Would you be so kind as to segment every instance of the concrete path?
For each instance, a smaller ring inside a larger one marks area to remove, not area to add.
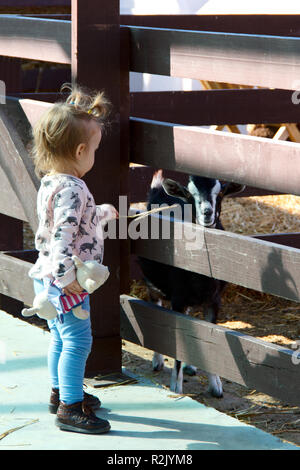
[[[0,311],[0,450],[44,450],[48,449],[73,450],[175,450],[264,450],[299,450],[299,447],[287,443],[252,426],[247,425],[216,410],[199,403],[188,397],[179,397],[141,377],[137,377],[137,383],[104,388],[88,388],[89,392],[100,397],[103,407],[97,412],[98,416],[109,420],[112,428],[110,433],[96,436],[60,431],[54,424],[55,416],[48,413],[49,386],[47,368],[47,353],[49,338],[49,333]],[[125,374],[132,375],[128,371],[124,370]]]

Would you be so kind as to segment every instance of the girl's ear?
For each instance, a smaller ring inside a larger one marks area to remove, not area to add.
[[[86,145],[85,143],[81,143],[77,146],[76,153],[76,158],[80,158],[85,150],[86,149]]]

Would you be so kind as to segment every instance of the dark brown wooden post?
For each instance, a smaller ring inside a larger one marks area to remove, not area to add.
[[[84,0],[72,0],[72,80],[80,85],[95,89],[104,90],[114,106],[111,116],[111,124],[108,131],[103,137],[100,147],[96,155],[96,162],[92,170],[85,178],[86,183],[94,196],[96,204],[111,203],[118,209],[119,201],[121,173],[120,152],[120,35],[119,12],[119,0],[104,1]],[[91,296],[91,313],[93,337],[93,347],[87,364],[86,375],[91,375],[121,370],[120,306],[120,244],[118,240],[106,239],[105,243],[104,264],[109,266],[111,274],[109,279],[105,285]]]
[[[22,221],[0,213],[0,251],[17,250],[23,250],[23,223]],[[21,60],[13,58],[1,57],[0,60],[0,80],[4,82],[5,86],[6,94],[11,94],[21,92]],[[5,295],[0,295],[0,308],[12,314],[18,314],[21,310],[23,306],[23,303]],[[4,104],[0,104],[0,106],[7,106]]]

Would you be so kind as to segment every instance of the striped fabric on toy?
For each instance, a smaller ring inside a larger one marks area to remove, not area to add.
[[[70,295],[62,294],[60,297],[61,302],[64,312],[65,313],[69,312],[71,309],[81,304],[84,300],[88,294],[87,292],[84,292],[80,294],[74,294]]]

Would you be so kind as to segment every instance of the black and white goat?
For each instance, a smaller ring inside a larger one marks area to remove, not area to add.
[[[138,261],[143,273],[151,301],[161,305],[163,300],[171,301],[171,309],[181,313],[187,313],[187,308],[202,306],[205,320],[216,324],[216,322],[221,300],[221,294],[226,283],[222,281],[176,267],[171,266],[144,258],[140,257]],[[207,227],[224,230],[220,220],[221,204],[224,196],[242,191],[244,187],[235,183],[222,184],[219,180],[196,176],[190,176],[187,188],[176,181],[162,178],[162,170],[158,170],[153,177],[148,198],[148,211],[152,204],[163,204],[172,205],[178,202],[183,210],[185,205],[189,203],[192,210],[192,222]],[[170,387],[173,392],[182,393],[183,371],[183,365],[181,361],[175,360]],[[217,375],[209,374],[209,392],[216,397],[222,397],[223,393],[221,380]],[[164,363],[163,355],[155,352],[152,361],[154,370],[162,370]],[[190,374],[196,372],[196,368],[187,365]]]

